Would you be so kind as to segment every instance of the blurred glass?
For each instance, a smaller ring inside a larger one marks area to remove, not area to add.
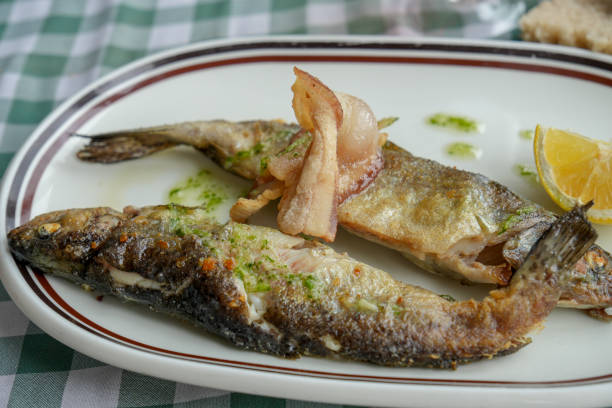
[[[401,1],[395,4],[402,10],[398,17],[397,25],[391,30],[391,34],[404,34],[455,37],[480,38],[505,38],[509,39],[517,35],[519,18],[538,0],[409,0]]]

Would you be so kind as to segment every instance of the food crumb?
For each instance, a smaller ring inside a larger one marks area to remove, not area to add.
[[[235,265],[235,261],[231,258],[227,258],[229,259],[224,260],[223,265],[226,269],[230,270],[230,271],[234,269]]]

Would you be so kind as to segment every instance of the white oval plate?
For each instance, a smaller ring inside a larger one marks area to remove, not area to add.
[[[88,164],[75,160],[75,153],[86,141],[70,136],[73,131],[87,134],[190,120],[224,118],[230,120],[282,118],[292,122],[291,97],[294,64],[315,75],[331,87],[366,100],[379,117],[400,116],[400,120],[389,129],[390,139],[416,154],[487,175],[528,198],[554,210],[554,206],[540,188],[515,174],[515,164],[532,164],[531,143],[517,135],[521,129],[533,129],[536,123],[570,129],[595,138],[609,140],[612,123],[612,58],[569,48],[517,43],[437,40],[408,40],[380,37],[277,37],[201,43],[158,54],[133,63],[102,78],[60,106],[36,130],[15,157],[4,178],[0,200],[0,230],[5,232],[38,214],[67,207],[144,205],[165,202],[170,187],[206,166],[231,184],[245,189],[249,183],[223,173],[200,154],[185,147],[143,159],[115,165]],[[15,302],[33,322],[68,346],[112,365],[168,379],[224,389],[289,398],[354,404],[435,406],[602,405],[612,403],[612,326],[590,319],[577,310],[555,310],[530,345],[514,355],[459,367],[456,371],[386,367],[316,358],[288,360],[240,350],[183,322],[105,297],[102,302],[69,282],[36,274],[14,262],[7,249],[6,236],[1,234],[1,279]],[[460,298],[484,295],[484,289],[467,287],[423,273],[398,254],[341,232],[334,247],[392,273],[394,277]],[[475,117],[487,126],[479,135],[458,134],[428,127],[424,119],[435,112],[449,112]],[[483,149],[480,160],[457,161],[443,153],[448,142],[465,140]],[[612,250],[612,227],[599,227],[601,246]],[[273,224],[273,211],[255,221]]]

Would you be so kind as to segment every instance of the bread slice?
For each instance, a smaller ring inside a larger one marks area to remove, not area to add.
[[[560,44],[586,48],[598,52],[612,54],[612,0],[553,0],[543,2],[523,16],[520,21],[523,40]]]

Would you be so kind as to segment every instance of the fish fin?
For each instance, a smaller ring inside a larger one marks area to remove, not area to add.
[[[90,139],[89,143],[77,152],[77,156],[80,160],[100,163],[112,163],[139,158],[178,145],[163,130],[163,128],[155,128],[132,131],[116,132],[94,135],[86,135],[75,133],[71,135]]]
[[[592,202],[582,206],[577,206],[572,210],[559,218],[541,238],[534,246],[528,258],[528,260],[521,268],[523,271],[531,269],[528,266],[535,262],[543,262],[545,270],[557,271],[560,273],[570,270],[590,247],[597,238],[597,234],[595,230],[586,218],[586,211],[592,206]]]

